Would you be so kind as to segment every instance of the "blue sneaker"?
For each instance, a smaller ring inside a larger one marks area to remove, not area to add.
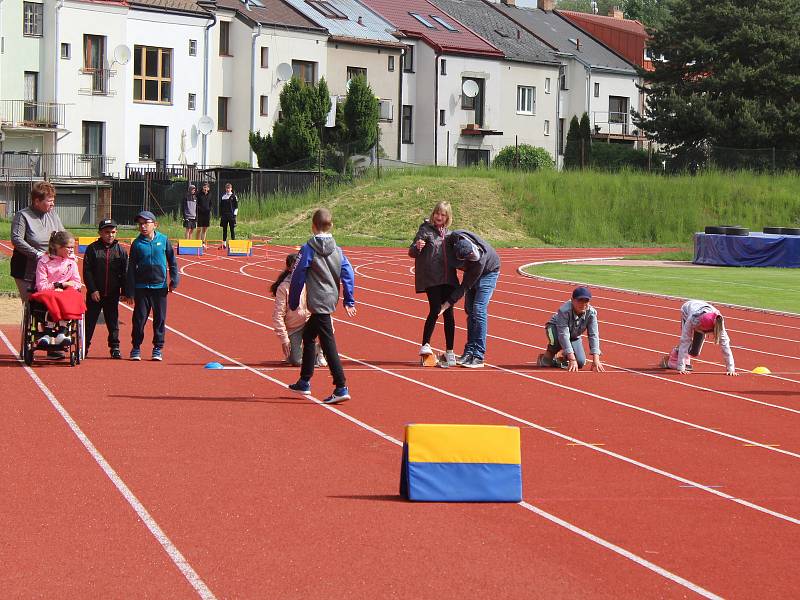
[[[153,361],[162,361],[163,359],[163,353],[162,348],[156,347],[154,347],[152,353],[151,357]]]
[[[131,361],[140,361],[141,359],[141,352],[139,348],[133,348],[130,353],[129,357]]]
[[[289,389],[300,393],[306,395],[311,395],[311,389],[310,382],[300,378],[297,382],[288,386]]]
[[[335,388],[332,394],[323,400],[323,403],[328,404],[337,404],[345,401],[351,399],[348,388],[346,387],[339,387]]]

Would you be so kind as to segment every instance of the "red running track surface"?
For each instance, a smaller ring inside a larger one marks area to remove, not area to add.
[[[597,289],[593,301],[599,312],[605,374],[535,368],[544,340],[543,323],[568,296],[571,286],[522,277],[515,268],[530,261],[628,254],[637,250],[502,249],[503,271],[491,306],[486,369],[420,369],[416,358],[427,302],[413,291],[413,263],[401,249],[352,248],[346,252],[356,268],[358,317],[337,316],[336,334],[354,400],[333,409],[317,404],[332,388],[327,370],[313,377],[314,399],[296,396],[284,386],[296,380],[299,369],[283,366],[271,323],[272,301],[266,292],[291,248],[272,247],[249,258],[181,257],[183,284],[170,298],[165,362],[112,361],[101,351],[105,328],[99,325],[91,357],[75,369],[41,360],[28,372],[16,362],[17,327],[3,327],[2,360],[2,464],[0,586],[9,597],[425,598],[680,597],[794,597],[800,584],[798,530],[800,526],[800,366],[796,350],[800,318],[724,308],[741,377],[726,378],[717,347],[707,344],[693,374],[685,377],[656,368],[658,360],[677,340],[680,301]],[[523,504],[419,504],[402,501],[397,494],[403,426],[410,422],[513,424],[522,427]],[[130,312],[122,309],[123,351],[128,350]],[[464,313],[458,308],[457,351],[464,340]],[[770,366],[773,377],[748,374],[757,364]],[[201,368],[211,360],[233,368],[216,371]],[[443,334],[439,324],[432,343],[441,349]]]

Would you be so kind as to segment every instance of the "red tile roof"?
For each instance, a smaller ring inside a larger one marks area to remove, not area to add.
[[[251,6],[251,10],[247,10],[241,0],[217,0],[217,8],[235,10],[242,15],[262,24],[275,24],[292,28],[318,31],[316,32],[328,32],[287,3],[280,0],[259,0],[263,7]]]
[[[580,22],[593,23],[608,28],[616,29],[645,38],[649,37],[642,23],[637,20],[621,19],[609,16],[605,16],[566,10],[557,10],[558,13],[563,15],[570,20],[574,22]]]
[[[426,0],[361,0],[362,3],[391,23],[403,34],[409,37],[421,39],[440,53],[481,55],[499,57],[505,56],[501,51],[461,23],[442,11]],[[435,29],[427,28],[409,13],[417,13],[434,25]],[[430,17],[439,17],[453,26],[457,31],[451,32]]]

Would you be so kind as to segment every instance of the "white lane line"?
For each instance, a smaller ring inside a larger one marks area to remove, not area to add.
[[[589,449],[674,480],[685,483],[757,511],[795,524],[800,526],[800,519],[793,517],[712,489],[699,483],[628,457],[569,436],[498,409],[405,376],[391,370],[339,353],[342,357],[385,374],[480,408],[535,429]],[[275,331],[272,327],[224,309],[215,305],[182,293],[176,292],[176,294],[262,328]],[[415,342],[381,331],[347,321],[338,321],[393,339],[416,345]],[[594,394],[532,377],[522,373],[515,373],[521,376],[559,387],[596,397]],[[194,278],[229,289],[262,298],[257,294],[187,274],[188,277]],[[774,451],[779,449],[768,445],[747,441],[767,450]],[[516,372],[495,366],[495,368],[512,373]],[[715,430],[702,428],[714,433]]]
[[[523,500],[519,506],[581,537],[617,554],[654,573],[707,598],[721,600],[721,597],[690,581],[659,566],[652,562],[537,507]],[[279,386],[288,390],[287,384],[247,365],[210,347],[196,339],[167,325],[168,330],[225,361],[233,363]],[[324,404],[318,399],[312,396],[304,396],[308,399],[331,412],[397,446],[402,447],[403,443],[392,436],[340,410],[334,406]],[[180,292],[176,291],[174,294],[263,328],[272,329],[266,325]],[[342,354],[343,358],[352,360],[374,369],[377,367]],[[390,373],[382,368],[377,369],[383,372]],[[681,480],[692,484],[689,480]],[[132,310],[124,304],[127,309]]]
[[[122,479],[80,428],[76,422],[51,391],[35,373],[32,368],[26,365],[17,357],[17,353],[4,333],[0,329],[0,337],[11,353],[25,370],[37,386],[64,420],[91,456],[136,513],[200,597],[206,600],[214,600],[215,596],[139,500]]]

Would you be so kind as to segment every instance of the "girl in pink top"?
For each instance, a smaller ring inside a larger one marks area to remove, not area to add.
[[[60,291],[71,287],[78,291],[83,287],[75,255],[75,238],[69,231],[56,231],[51,234],[48,245],[48,253],[41,256],[37,265],[35,282],[37,291],[53,290]],[[46,333],[36,343],[43,347],[62,344],[66,339],[66,321],[60,321],[57,335],[47,335],[55,333],[55,323],[45,323]]]

